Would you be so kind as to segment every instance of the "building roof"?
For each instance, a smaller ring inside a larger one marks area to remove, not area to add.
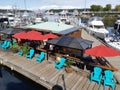
[[[71,48],[77,49],[84,50],[90,47],[91,47],[91,46],[93,42],[94,41],[92,41],[85,39],[81,38],[77,38],[69,36],[61,36],[61,37],[50,40],[47,41],[47,43],[59,46]]]
[[[35,29],[40,31],[47,30],[54,32],[52,33],[66,34],[74,31],[79,30],[79,27],[71,26],[73,25],[68,25],[60,23],[54,22],[45,22],[43,23],[32,25],[25,26],[24,28],[28,28]]]

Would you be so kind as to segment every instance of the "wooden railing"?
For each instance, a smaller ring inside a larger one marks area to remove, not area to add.
[[[55,52],[54,53],[54,55],[57,56],[57,55],[62,56],[68,59],[72,59],[76,62],[82,63],[82,64],[91,66],[95,67],[94,66],[102,67],[101,68],[110,70],[114,71],[118,71],[118,69],[117,69],[108,62],[105,58],[102,58],[98,57],[100,58],[90,59],[94,62],[93,63],[88,60],[86,60],[88,61],[84,60],[84,57],[82,61],[80,58],[79,58],[71,56],[68,55]],[[54,52],[47,50],[40,48],[35,48],[38,50],[46,52],[48,55],[52,53]],[[48,56],[47,55],[47,57],[48,57]]]

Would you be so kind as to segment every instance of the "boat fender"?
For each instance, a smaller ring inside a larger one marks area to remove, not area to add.
[[[3,64],[3,61],[1,59],[0,63]]]
[[[14,70],[14,67],[11,66],[11,68],[10,66],[11,70]]]

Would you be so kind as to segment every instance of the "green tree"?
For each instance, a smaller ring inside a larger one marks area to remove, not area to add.
[[[116,5],[115,8],[116,11],[120,11],[120,5]]]
[[[92,5],[91,8],[92,11],[102,11],[103,9],[103,7],[99,5]]]
[[[104,7],[104,11],[110,11],[111,9],[111,4],[107,4],[105,8]]]
[[[114,15],[106,15],[103,19],[103,21],[106,27],[110,26],[113,27],[116,20],[116,16]]]

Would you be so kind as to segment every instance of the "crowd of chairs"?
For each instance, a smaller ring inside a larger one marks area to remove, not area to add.
[[[100,85],[103,79],[103,85],[105,90],[106,85],[107,86],[111,86],[112,88],[112,90],[114,90],[116,84],[116,80],[113,76],[114,74],[115,73],[110,70],[104,70],[103,72],[102,68],[98,67],[94,67],[94,71],[90,73],[90,81],[93,82],[91,81],[95,81],[99,84],[97,85]]]

